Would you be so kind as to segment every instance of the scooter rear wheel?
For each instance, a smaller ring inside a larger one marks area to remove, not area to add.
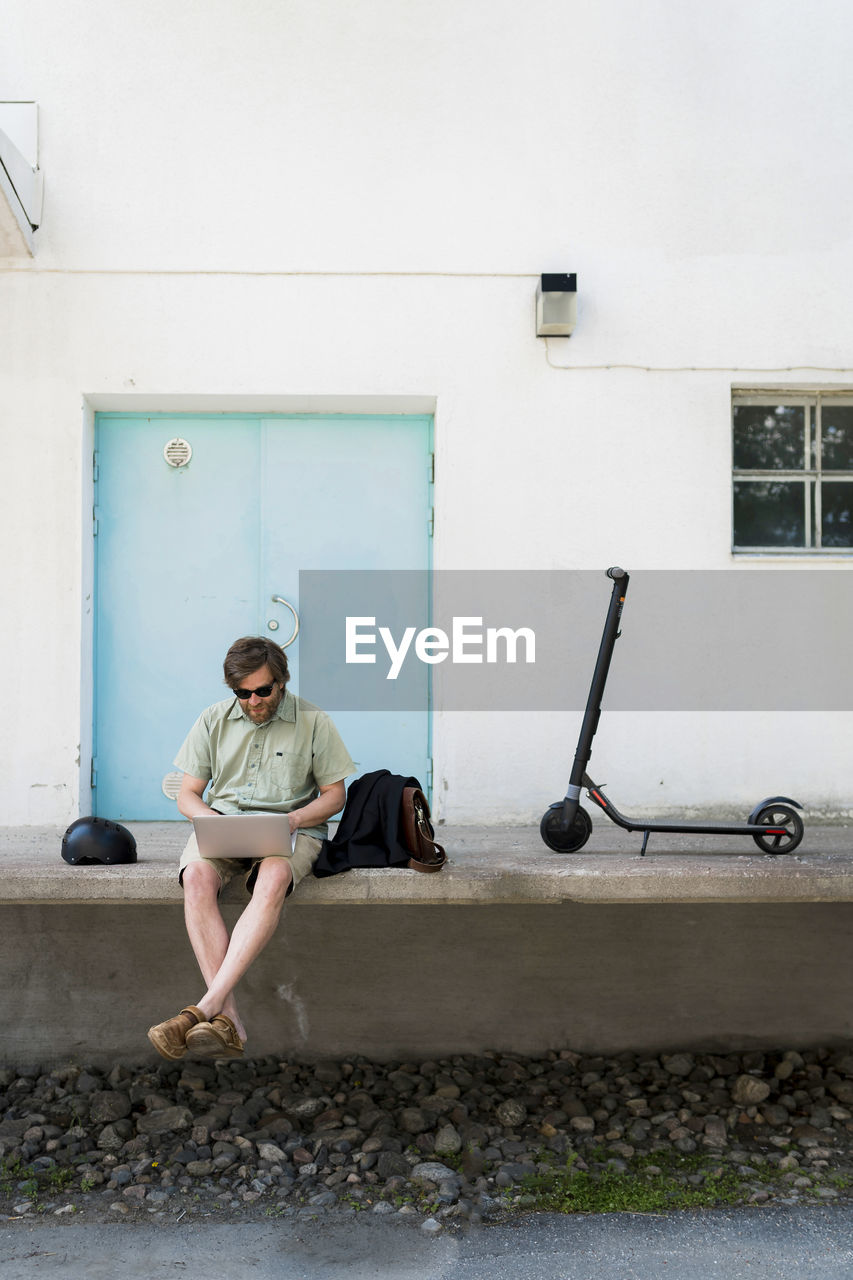
[[[771,854],[789,854],[800,844],[804,833],[803,823],[798,813],[787,805],[770,803],[759,811],[755,818],[757,824],[773,827],[784,828],[784,834],[753,835],[753,839],[763,852]]]
[[[562,829],[561,823],[563,807],[563,802],[559,801],[548,808],[540,823],[540,833],[544,842],[551,850],[561,853],[572,853],[582,848],[588,840],[592,832],[592,822],[587,811],[580,806],[571,826],[566,830]]]

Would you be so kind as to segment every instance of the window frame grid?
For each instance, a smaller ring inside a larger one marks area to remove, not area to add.
[[[731,509],[732,553],[739,555],[757,554],[768,555],[853,555],[853,547],[824,547],[822,524],[822,485],[828,482],[853,483],[853,469],[824,472],[822,464],[822,413],[824,404],[853,408],[853,390],[787,390],[782,388],[732,390],[731,472],[732,476]],[[803,483],[804,546],[742,545],[735,542],[735,522],[734,499],[736,483],[765,482],[772,480]],[[803,470],[779,469],[737,468],[734,462],[734,411],[739,406],[768,407],[784,406],[804,409],[803,452]]]

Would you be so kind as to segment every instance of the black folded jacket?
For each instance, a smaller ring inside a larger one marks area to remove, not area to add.
[[[323,841],[321,851],[313,869],[314,875],[320,878],[336,874],[354,867],[384,867],[407,866],[411,855],[403,839],[400,820],[403,789],[407,787],[422,788],[418,779],[395,774],[383,769],[366,774],[350,783],[344,810],[334,837]]]

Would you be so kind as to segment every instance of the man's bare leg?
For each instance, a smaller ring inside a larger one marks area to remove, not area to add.
[[[188,936],[205,982],[209,986],[214,980],[226,956],[229,944],[229,934],[218,905],[218,896],[221,883],[217,872],[205,862],[192,862],[185,868],[182,879],[185,920]],[[221,1008],[212,1013],[223,1012],[233,1021],[242,1040],[246,1038],[245,1029],[239,1016],[233,994]]]
[[[245,1027],[239,1016],[233,994],[234,988],[274,934],[292,877],[287,859],[271,858],[261,862],[251,901],[237,921],[230,939],[217,902],[219,879],[215,871],[204,863],[193,863],[184,870],[185,916],[189,938],[208,988],[197,1006],[209,1019],[221,1011],[232,1020],[241,1039],[247,1039]]]

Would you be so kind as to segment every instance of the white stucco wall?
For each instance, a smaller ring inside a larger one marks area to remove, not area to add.
[[[436,417],[436,568],[730,568],[730,399],[733,385],[853,386],[849,132],[852,104],[846,61],[853,18],[842,3],[756,0],[735,4],[477,0],[315,0],[69,5],[12,2],[0,46],[0,98],[38,100],[45,203],[34,258],[0,260],[0,420],[4,484],[2,577],[6,726],[0,763],[0,823],[63,822],[86,808],[91,711],[89,470],[94,409],[434,409]],[[619,806],[749,804],[775,790],[830,810],[853,808],[853,727],[849,714],[613,715],[596,744],[596,773],[618,781]],[[447,821],[533,817],[564,790],[578,717],[555,714],[441,714],[434,725],[436,801]],[[535,338],[532,301],[539,272],[577,271],[580,319],[570,341]],[[826,572],[849,572],[849,559],[821,560]]]

